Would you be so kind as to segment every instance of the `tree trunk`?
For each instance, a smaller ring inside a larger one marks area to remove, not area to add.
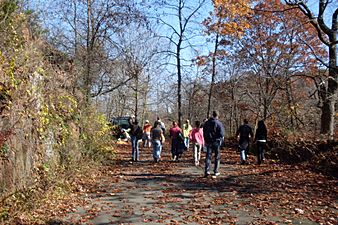
[[[219,35],[217,32],[215,41],[214,52],[212,58],[212,76],[208,98],[208,102],[207,117],[208,118],[210,117],[211,103],[212,94],[215,80],[216,72],[216,57],[218,46],[218,41]]]
[[[335,119],[335,106],[337,95],[337,81],[335,81],[331,76],[328,81],[328,87],[324,89],[325,91],[322,96],[323,104],[321,110],[321,134],[328,134],[330,137],[330,139],[333,139],[334,135],[335,123],[334,117]],[[334,72],[336,76],[337,76],[337,72]]]
[[[145,85],[144,97],[143,104],[143,108],[141,120],[143,124],[144,122],[144,121],[148,119],[149,121],[148,115],[149,117],[148,112],[148,100],[149,86],[150,78],[150,74],[148,73],[147,77],[147,81]]]
[[[182,100],[181,91],[181,87],[182,79],[181,70],[180,53],[180,46],[178,46],[177,49],[177,65],[178,85],[177,93],[178,97],[178,122],[179,126],[181,126],[182,116],[182,109],[181,104]]]
[[[91,26],[92,28],[91,21],[92,14],[91,11],[91,0],[87,0],[87,32],[86,49],[87,53],[86,68],[86,73],[84,81],[84,87],[86,99],[87,104],[88,103],[90,98],[90,91],[91,77],[90,79],[91,73],[91,37],[92,39],[91,30]]]
[[[321,110],[321,134],[329,134],[330,139],[334,139],[335,127],[335,106],[337,98],[337,86],[338,78],[337,55],[337,51],[336,46],[337,45],[333,44],[329,46],[329,73],[328,84],[327,89],[324,85],[321,89],[321,96],[323,103]],[[336,33],[330,39],[331,43],[334,43],[336,40]]]
[[[139,78],[139,74],[137,74],[139,73],[135,74],[135,118],[138,118],[138,94]]]
[[[294,111],[293,100],[291,90],[290,80],[287,80],[286,85],[286,93],[288,105],[288,107],[290,114],[290,118],[291,128],[293,129],[295,128],[294,119]]]
[[[310,22],[317,30],[319,39],[329,48],[329,73],[328,84],[326,88],[325,84],[320,86],[319,96],[322,100],[321,115],[321,133],[329,135],[330,139],[334,139],[335,127],[335,106],[337,98],[338,69],[337,64],[337,42],[338,20],[337,21],[338,13],[338,9],[334,9],[332,16],[332,24],[330,29],[325,23],[324,14],[326,9],[328,9],[328,4],[332,2],[323,0],[318,1],[318,15],[319,16],[315,17],[306,3],[308,1],[291,1],[287,0],[286,3],[291,6],[296,6],[308,17]],[[323,37],[328,36],[328,41]]]
[[[183,27],[182,10],[183,6],[182,5],[182,1],[179,1],[179,7],[178,14],[180,30],[179,40],[178,40],[176,52],[177,67],[178,83],[178,87],[177,91],[178,99],[178,123],[180,127],[182,124],[182,109],[181,105],[182,101],[181,90],[182,77],[181,70],[181,65],[180,54],[183,35]]]

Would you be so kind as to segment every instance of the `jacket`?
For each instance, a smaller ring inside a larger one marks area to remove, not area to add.
[[[203,129],[201,128],[193,128],[191,132],[189,137],[192,142],[197,143],[202,146],[204,146],[204,144]]]
[[[203,134],[204,140],[206,144],[211,144],[222,140],[224,136],[224,127],[222,123],[217,119],[213,118],[208,119],[203,126]]]
[[[240,135],[240,141],[239,139],[240,144],[244,142],[244,141],[249,142],[251,136],[252,138],[253,136],[252,128],[247,124],[243,124],[245,125],[241,125],[238,129],[236,133],[236,136]]]

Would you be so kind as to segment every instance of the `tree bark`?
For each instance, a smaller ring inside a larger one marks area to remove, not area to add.
[[[87,32],[86,49],[87,53],[86,62],[86,72],[84,82],[84,89],[86,98],[85,98],[87,103],[88,103],[90,99],[90,95],[91,75],[91,37],[92,39],[91,31],[92,26],[91,22],[92,13],[91,4],[91,0],[87,0]]]
[[[208,100],[207,119],[208,118],[210,117],[211,103],[212,94],[215,81],[216,71],[216,56],[218,48],[219,35],[217,32],[216,36],[214,50],[212,58],[212,74],[210,87],[209,91]]]
[[[319,39],[328,47],[329,51],[329,77],[327,83],[327,87],[323,83],[320,88],[319,95],[322,101],[321,114],[321,134],[328,134],[330,139],[334,139],[335,127],[335,106],[337,99],[338,68],[337,65],[337,39],[338,23],[337,19],[338,15],[338,9],[336,9],[332,15],[332,24],[330,29],[325,23],[324,18],[324,13],[328,6],[330,2],[323,0],[318,1],[318,16],[314,15],[305,1],[295,1],[287,0],[286,3],[291,6],[297,6],[300,11],[306,16],[308,17],[310,22],[317,31]]]

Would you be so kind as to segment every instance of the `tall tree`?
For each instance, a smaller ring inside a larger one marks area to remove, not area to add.
[[[334,134],[335,124],[335,105],[337,100],[338,84],[337,50],[338,16],[338,9],[336,1],[324,0],[318,0],[318,15],[311,11],[310,7],[306,1],[298,0],[286,0],[285,2],[290,6],[295,6],[308,18],[310,23],[315,27],[319,38],[329,49],[329,62],[327,63],[323,61],[323,64],[329,68],[329,76],[327,80],[327,86],[324,82],[321,86],[320,96],[322,100],[321,113],[321,133],[325,134],[329,134],[330,138],[333,138]],[[331,17],[331,29],[327,24],[326,20],[323,16]],[[333,6],[334,8],[332,15],[329,15],[329,6]]]
[[[73,0],[69,1],[61,0],[56,0],[50,4],[55,4],[50,11],[53,11],[48,15],[55,15],[47,18],[48,22],[53,28],[51,31],[50,39],[57,47],[70,55],[74,58],[76,69],[78,73],[78,84],[82,89],[88,100],[92,97],[97,95],[99,90],[95,86],[99,81],[106,80],[102,77],[110,72],[112,65],[120,52],[115,44],[116,34],[123,32],[127,25],[133,22],[143,23],[144,21],[140,12],[136,9],[135,5],[132,1],[106,0],[108,1],[98,0]],[[114,86],[121,86],[129,79],[127,78],[120,83]]]
[[[170,0],[168,1],[162,1],[158,4],[163,8],[163,13],[158,15],[156,18],[156,20],[170,30],[168,36],[163,36],[169,43],[174,49],[163,52],[167,54],[171,57],[169,58],[174,57],[177,76],[177,99],[178,121],[181,125],[183,115],[182,110],[182,68],[185,64],[181,62],[184,61],[182,53],[184,50],[192,47],[190,42],[191,38],[189,35],[192,35],[191,30],[191,25],[194,21],[195,17],[204,4],[206,0],[199,0],[193,2],[189,0]]]
[[[257,4],[254,8],[254,13],[249,20],[251,26],[245,32],[240,42],[241,47],[240,54],[245,55],[244,65],[257,76],[256,84],[257,90],[256,90],[257,96],[253,94],[248,90],[253,102],[256,102],[256,108],[259,109],[258,115],[264,119],[268,117],[271,105],[275,98],[278,91],[287,90],[288,81],[291,75],[300,70],[308,70],[312,67],[317,65],[311,50],[315,50],[318,54],[322,52],[321,44],[317,39],[313,27],[304,25],[304,19],[299,15],[293,10],[286,11],[285,13],[272,11],[276,8],[283,10],[283,4],[278,0],[268,0],[263,3]],[[307,42],[304,36],[310,37]],[[256,89],[252,86],[251,90]]]
[[[203,23],[206,28],[206,32],[208,36],[213,36],[215,40],[214,49],[207,57],[203,56],[199,58],[198,64],[201,65],[211,62],[211,81],[209,89],[208,98],[208,104],[207,117],[211,116],[210,115],[211,105],[214,86],[215,85],[216,73],[217,59],[223,57],[227,54],[225,50],[219,50],[219,46],[225,48],[229,44],[224,37],[229,36],[240,37],[243,32],[249,25],[246,16],[251,13],[250,9],[247,7],[243,7],[244,2],[240,1],[239,2],[229,1],[227,4],[225,1],[221,1],[213,0],[214,10],[209,17],[205,19]]]

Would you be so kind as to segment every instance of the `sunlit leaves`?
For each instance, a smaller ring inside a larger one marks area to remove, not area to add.
[[[208,18],[204,21],[204,25],[209,28],[207,32],[214,32],[218,33],[222,35],[229,35],[240,36],[246,29],[250,27],[250,25],[246,19],[253,13],[250,7],[250,2],[245,0],[214,0],[213,2],[214,6],[214,10]]]

